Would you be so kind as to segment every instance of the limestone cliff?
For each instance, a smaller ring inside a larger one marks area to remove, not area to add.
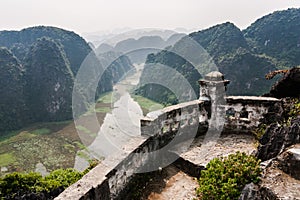
[[[256,156],[263,161],[261,166],[263,170],[262,178],[260,183],[256,185],[250,184],[245,187],[239,200],[244,200],[249,199],[253,200],[268,199],[299,199],[300,195],[300,173],[299,169],[300,159],[300,119],[298,103],[300,92],[299,89],[299,79],[300,73],[299,68],[293,68],[287,72],[283,78],[274,85],[268,95],[283,98],[282,103],[283,109],[281,113],[281,117],[274,122],[268,125],[262,136],[259,140],[258,150]],[[294,99],[289,98],[294,96]]]
[[[25,59],[25,64],[26,72],[25,76],[26,80],[26,86],[27,100],[31,118],[32,121],[56,121],[70,119],[72,116],[72,103],[73,75],[70,68],[70,64],[63,50],[59,44],[48,38],[42,38],[32,45],[30,52]]]
[[[25,82],[24,77],[24,68],[20,64],[16,57],[14,57],[12,53],[6,48],[0,48],[0,92],[1,96],[0,101],[0,131],[11,130],[16,128],[20,128],[25,123],[26,119],[25,113],[26,109],[25,101],[24,96],[24,88]]]

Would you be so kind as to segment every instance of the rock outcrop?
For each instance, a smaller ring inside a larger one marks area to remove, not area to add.
[[[257,157],[263,161],[265,161],[275,157],[279,154],[285,149],[290,146],[297,143],[300,143],[300,117],[293,119],[290,126],[284,126],[276,123],[272,124],[267,128],[265,133],[259,141],[260,143],[258,150]]]
[[[294,68],[293,68],[286,73],[284,77],[273,86],[270,91],[269,94],[264,95],[278,98],[291,97],[298,97],[300,94],[300,67],[296,67]]]
[[[293,200],[300,199],[300,167],[299,169],[300,161],[300,144],[295,144],[297,145],[292,146],[286,150],[277,157],[262,163],[263,171],[262,177],[260,183],[256,185],[252,183],[245,186],[239,199],[240,200],[267,200],[271,199],[278,200],[284,199],[288,200],[293,199]]]
[[[264,134],[260,139],[258,149],[256,156],[263,161],[262,166],[263,172],[261,181],[258,185],[250,184],[245,187],[240,197],[240,200],[244,200],[249,199],[253,200],[268,199],[300,199],[300,120],[300,116],[296,114],[294,104],[295,102],[290,98],[286,98],[282,99],[282,112],[277,114],[281,117],[274,121],[270,121],[271,123],[266,129]],[[279,98],[288,97],[299,97],[300,93],[300,68],[293,68],[287,71],[284,77],[273,86],[269,94],[264,96],[271,96]],[[270,120],[266,120],[267,123]]]
[[[277,157],[278,164],[278,168],[295,179],[300,180],[300,143],[297,144],[291,147],[286,151],[281,154]],[[300,184],[299,187],[300,189]]]

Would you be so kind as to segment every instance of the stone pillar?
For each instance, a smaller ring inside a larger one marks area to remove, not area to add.
[[[217,71],[215,71],[208,73],[205,77],[205,78],[198,81],[200,86],[200,96],[199,100],[208,100],[212,101],[212,105],[216,100],[217,102],[217,98],[224,98],[223,92],[224,94],[226,90],[226,86],[231,82],[228,80],[224,80],[224,75],[221,73]]]
[[[225,80],[223,74],[217,71],[215,71],[208,73],[204,78],[204,79],[199,80],[200,88],[200,95],[199,100],[201,100],[205,102],[205,104],[210,105],[210,110],[208,110],[209,116],[211,116],[210,119],[210,128],[218,129],[222,129],[225,122],[225,106],[226,102],[225,98],[226,94],[226,87],[230,82],[229,80]]]

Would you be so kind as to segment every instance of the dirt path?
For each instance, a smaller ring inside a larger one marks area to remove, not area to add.
[[[195,198],[196,198],[196,190],[195,190],[198,186],[197,180],[194,178],[189,176],[183,172],[172,166],[173,167],[168,167],[166,170],[171,176],[166,179],[163,179],[163,183],[160,184],[156,186],[157,188],[153,188],[153,192],[148,196],[147,200],[191,200]],[[165,186],[163,188],[159,188],[159,187],[163,185]]]
[[[216,141],[206,141],[204,144],[204,136],[197,138],[193,143],[191,147],[188,151],[181,155],[183,158],[197,165],[207,166],[205,165],[214,158],[228,156],[226,155],[232,154],[238,151],[243,152],[249,155],[254,153],[257,149],[255,144],[256,142],[255,136],[248,134],[232,134],[228,135],[223,135]]]

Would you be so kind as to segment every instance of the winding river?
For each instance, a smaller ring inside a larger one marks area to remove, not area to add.
[[[92,158],[102,159],[104,163],[109,160],[110,163],[106,163],[106,165],[115,165],[111,161],[115,160],[116,162],[140,143],[142,140],[140,129],[140,120],[143,116],[142,110],[138,103],[131,97],[129,90],[137,86],[140,78],[143,67],[143,65],[134,65],[135,69],[133,73],[128,73],[123,80],[117,83],[114,87],[114,95],[119,97],[117,101],[113,103],[113,108],[111,112],[106,114],[102,125],[95,139],[87,148],[87,150],[82,150]],[[84,170],[89,164],[87,159],[77,154],[75,161],[74,168],[78,170]],[[117,159],[112,159],[113,156]],[[106,158],[110,157],[110,159]]]

